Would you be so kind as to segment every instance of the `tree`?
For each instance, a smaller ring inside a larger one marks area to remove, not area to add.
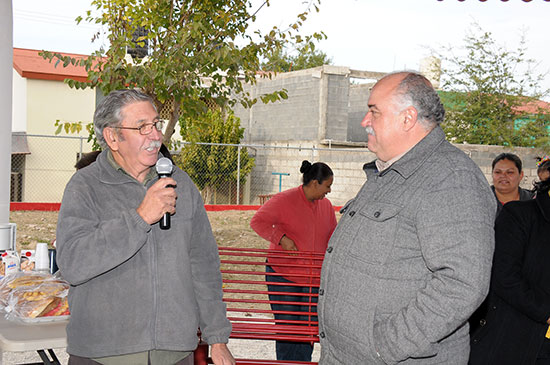
[[[221,110],[209,110],[198,118],[187,118],[181,122],[181,135],[184,140],[192,143],[184,145],[180,154],[174,156],[175,163],[189,174],[191,178],[201,191],[205,202],[209,202],[214,192],[224,189],[227,196],[232,197],[232,184],[236,182],[239,175],[239,183],[243,186],[248,175],[254,166],[254,159],[249,156],[246,149],[241,149],[239,155],[239,147],[234,145],[239,144],[244,134],[244,128],[240,128],[240,119],[235,117],[232,111],[228,111],[224,117]]]
[[[273,28],[266,34],[256,30],[251,36],[249,29],[255,20],[257,11],[269,6],[270,0],[266,0],[254,11],[250,0],[94,0],[90,3],[100,12],[97,16],[88,11],[85,20],[104,25],[108,30],[109,49],[101,49],[85,59],[67,57],[57,53],[43,52],[43,56],[65,66],[71,64],[85,67],[90,83],[65,80],[73,88],[97,87],[105,94],[117,89],[132,87],[138,87],[153,98],[158,109],[169,108],[170,119],[165,134],[165,142],[169,142],[179,118],[195,117],[205,112],[212,101],[221,107],[239,102],[248,108],[258,101],[242,88],[244,83],[255,83],[261,59],[273,49],[280,48],[288,41],[300,44],[308,44],[323,37],[317,33],[305,36],[297,33],[313,7],[317,11],[321,0],[310,0],[304,12],[297,15],[297,20],[286,29]],[[258,96],[264,102],[272,102],[286,97],[285,89]],[[133,57],[127,56],[127,50],[132,51]],[[76,22],[81,23],[84,18],[78,17]]]
[[[83,121],[74,122],[70,122],[62,121],[58,119],[54,125],[56,127],[55,135],[59,134],[63,131],[68,134],[81,133],[83,126]],[[88,134],[87,142],[92,143],[91,150],[96,151],[101,150],[101,146],[99,144],[95,135],[95,131],[93,125],[93,123],[89,122],[84,125]]]
[[[517,50],[509,50],[497,43],[490,32],[486,32],[475,22],[464,38],[464,46],[459,49],[467,51],[462,55],[455,55],[456,47],[447,46],[435,54],[449,65],[442,69],[443,80],[441,98],[447,112],[443,128],[448,138],[455,143],[487,144],[513,146],[547,147],[549,143],[550,123],[550,108],[537,100],[548,94],[548,90],[539,90],[538,86],[546,75],[536,73],[536,61],[526,57],[526,43],[525,32],[521,33],[520,44]]]
[[[310,68],[332,63],[332,59],[327,56],[327,54],[315,48],[313,43],[311,43],[296,47],[295,55],[288,53],[282,48],[276,48],[270,52],[261,66],[262,70],[266,71],[285,72]]]

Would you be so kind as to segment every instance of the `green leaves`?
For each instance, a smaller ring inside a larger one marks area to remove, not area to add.
[[[445,122],[442,126],[449,140],[456,143],[483,144],[550,148],[548,137],[550,133],[550,104],[542,103],[538,100],[548,94],[549,90],[539,90],[538,85],[545,75],[536,73],[536,61],[525,57],[527,51],[525,34],[520,35],[520,47],[516,50],[509,50],[496,42],[491,33],[484,30],[475,22],[464,38],[464,45],[460,48],[449,46],[434,53],[447,65],[442,69],[443,79],[440,95],[446,110]],[[463,50],[462,55],[456,53],[458,49]]]
[[[82,131],[83,123],[82,121],[74,122],[65,122],[57,119],[54,125],[56,127],[55,135],[57,135],[64,131],[67,134],[77,134]],[[88,134],[87,142],[92,142],[92,151],[101,150],[101,146],[97,142],[97,140],[95,136],[95,132],[93,127],[93,123],[90,122],[85,125],[86,130]]]
[[[310,68],[332,63],[332,60],[323,52],[315,48],[315,41],[318,38],[310,38],[307,43],[299,46],[297,44],[291,45],[287,44],[286,48],[291,48],[290,52],[288,53],[282,48],[275,48],[267,54],[264,61],[261,66],[263,71],[285,72]],[[321,33],[321,37],[325,36]]]
[[[218,188],[225,186],[229,182],[236,182],[238,170],[240,172],[239,179],[241,183],[245,182],[247,176],[254,166],[254,159],[250,157],[245,149],[241,150],[239,159],[239,152],[237,147],[244,133],[244,129],[240,127],[240,121],[231,111],[227,112],[224,119],[224,113],[219,110],[209,110],[200,117],[195,119],[187,118],[181,121],[181,135],[184,140],[191,143],[184,146],[180,154],[174,157],[176,164],[187,172],[201,191],[207,187]],[[196,144],[200,142],[212,144]]]
[[[311,0],[305,11],[298,15],[294,26],[284,30],[274,27],[265,35],[258,30],[253,38],[250,33],[257,11],[269,11],[269,1],[265,1],[256,8],[252,8],[252,3],[246,0],[91,0],[91,6],[96,9],[75,20],[79,23],[83,20],[103,25],[106,30],[104,35],[110,46],[107,50],[101,49],[85,59],[69,58],[58,53],[42,52],[43,57],[55,63],[57,67],[72,65],[85,67],[89,83],[65,80],[69,86],[77,89],[90,87],[100,89],[103,94],[122,88],[140,88],[153,98],[157,107],[170,106],[163,113],[164,118],[169,119],[165,141],[170,142],[176,123],[192,118],[200,119],[207,109],[205,103],[213,102],[219,106],[233,105],[238,102],[251,107],[257,100],[244,92],[243,83],[255,83],[260,67],[260,60],[274,49],[283,47],[288,42],[299,44],[308,53],[316,54],[312,41],[322,39],[323,34],[303,35],[298,33],[310,10],[320,4],[320,0]],[[286,90],[279,90],[258,98],[265,102],[273,102],[286,97]],[[126,54],[126,49],[133,49],[148,44],[146,55],[143,59],[136,55],[132,58]],[[95,34],[94,39],[102,38]]]
[[[80,133],[82,129],[82,123],[81,121],[77,122],[63,122],[58,119],[55,123],[54,126],[58,127],[57,128],[55,134],[57,135],[61,133],[61,131],[63,131],[67,134],[71,134]]]

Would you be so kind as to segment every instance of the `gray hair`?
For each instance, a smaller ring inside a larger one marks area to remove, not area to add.
[[[441,123],[444,119],[445,111],[438,94],[428,79],[422,75],[414,72],[407,72],[405,78],[401,81],[397,87],[394,102],[403,109],[409,106],[413,106],[417,110],[418,120],[426,129],[430,130]]]
[[[105,150],[108,146],[103,136],[103,132],[106,127],[111,127],[120,126],[123,120],[122,109],[129,104],[137,102],[147,101],[151,103],[156,110],[154,102],[152,98],[146,94],[136,89],[123,89],[110,92],[103,100],[102,100],[96,108],[94,115],[94,130],[97,141]]]

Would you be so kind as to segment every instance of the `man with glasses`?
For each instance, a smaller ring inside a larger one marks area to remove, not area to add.
[[[160,180],[154,167],[160,155],[163,125],[150,97],[137,90],[119,90],[111,93],[98,105],[94,115],[94,127],[97,140],[103,148],[95,163],[78,171],[67,184],[58,220],[57,235],[57,260],[62,276],[70,283],[69,300],[71,315],[67,329],[69,364],[129,364],[133,365],[180,364],[193,364],[192,352],[198,345],[197,328],[201,330],[203,339],[211,345],[211,356],[215,364],[235,364],[234,360],[226,345],[231,329],[222,300],[221,278],[217,248],[200,194],[186,173],[175,167],[171,176]],[[167,213],[172,215],[171,229],[159,229],[159,220]]]

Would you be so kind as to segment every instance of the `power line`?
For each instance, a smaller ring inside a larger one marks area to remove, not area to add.
[[[20,19],[37,23],[75,27],[76,26],[83,28],[97,30],[103,27],[100,25],[93,25],[93,23],[87,22],[84,20],[79,24],[77,26],[75,19],[68,16],[58,15],[41,12],[30,11],[26,10],[20,10],[14,9],[14,20]]]

